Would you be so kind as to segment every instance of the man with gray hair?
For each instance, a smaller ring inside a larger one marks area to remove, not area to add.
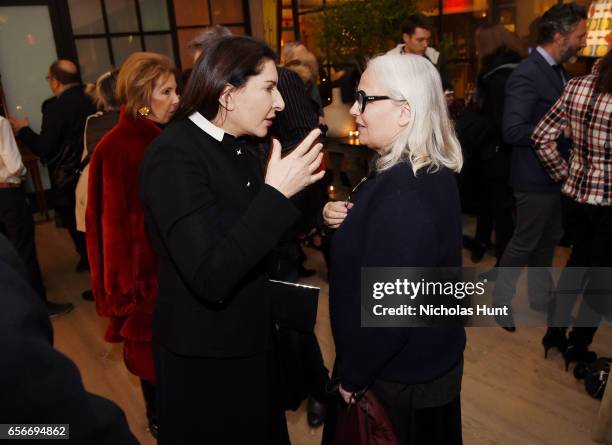
[[[537,48],[517,67],[507,81],[505,105],[502,125],[503,137],[506,143],[512,146],[511,182],[516,200],[517,218],[515,231],[499,263],[500,269],[493,295],[495,305],[510,306],[516,287],[516,283],[522,267],[529,266],[528,282],[529,304],[536,310],[545,311],[554,290],[550,274],[543,269],[551,266],[555,248],[563,234],[561,210],[560,184],[552,181],[540,161],[534,149],[532,134],[536,126],[561,95],[569,77],[561,64],[573,61],[586,44],[586,12],[584,8],[574,3],[555,5],[543,14],[538,24]],[[515,331],[513,316],[496,319],[508,331]],[[569,146],[567,139],[560,138],[558,147],[563,156],[567,157]]]
[[[191,52],[193,56],[193,61],[194,63],[203,51],[205,47],[209,44],[211,40],[222,37],[231,36],[232,32],[227,28],[223,26],[219,25],[215,25],[208,28],[197,36],[192,40],[188,43],[187,47]]]

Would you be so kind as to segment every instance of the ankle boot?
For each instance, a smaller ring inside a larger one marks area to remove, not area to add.
[[[542,339],[542,344],[544,348],[544,356],[546,360],[549,348],[555,347],[563,354],[567,348],[568,341],[565,334],[566,330],[565,328],[557,327],[549,327],[547,330],[545,335]]]

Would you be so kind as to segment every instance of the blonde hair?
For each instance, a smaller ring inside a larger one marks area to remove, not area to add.
[[[410,54],[393,54],[379,56],[371,60],[367,66],[392,100],[403,102],[407,102],[410,108],[410,122],[399,132],[388,151],[377,160],[376,165],[377,171],[384,171],[403,161],[410,163],[415,174],[422,168],[428,167],[428,171],[436,171],[444,167],[456,172],[461,170],[463,161],[461,149],[450,120],[439,74],[433,64],[424,57]]]
[[[526,57],[526,49],[524,44],[518,36],[510,31],[501,24],[496,24],[492,25],[486,25],[477,29],[475,35],[475,46],[480,66],[483,67],[483,61],[488,57],[492,55],[501,48],[506,48],[517,53],[522,57]]]
[[[152,95],[157,79],[167,79],[171,74],[177,78],[175,68],[173,62],[167,57],[160,54],[148,52],[135,52],[128,57],[122,65],[117,76],[116,93],[119,102],[125,106],[125,112],[135,118],[137,117],[137,110],[144,106],[150,106]]]

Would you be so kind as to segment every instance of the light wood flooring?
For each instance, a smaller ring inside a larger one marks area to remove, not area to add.
[[[598,410],[598,402],[585,393],[582,382],[577,382],[571,374],[564,371],[562,357],[554,350],[545,361],[540,343],[544,328],[519,328],[516,333],[508,333],[500,328],[468,328],[468,341],[465,356],[465,372],[462,396],[464,443],[468,445],[584,445],[591,444],[590,432]],[[147,433],[143,402],[138,380],[126,370],[122,358],[122,346],[104,343],[102,336],[106,322],[98,317],[93,303],[81,300],[80,293],[89,287],[89,275],[75,273],[76,255],[66,232],[55,228],[51,222],[36,225],[37,246],[49,297],[53,301],[71,301],[76,307],[72,313],[54,320],[55,346],[78,364],[86,389],[113,400],[126,412],[131,429],[143,445],[152,445],[156,441]],[[307,266],[317,269],[317,275],[304,281],[322,287],[316,330],[326,364],[331,368],[334,356],[334,349],[328,317],[328,288],[323,278],[326,274],[324,263],[319,252],[307,248]],[[320,443],[321,429],[311,431],[307,425],[305,409],[304,404],[300,409],[287,415],[293,445],[314,445]],[[592,347],[599,355],[612,356],[612,329],[601,328]],[[559,249],[554,262],[562,266],[567,255],[567,249]],[[482,264],[489,265],[494,261],[488,253]],[[470,265],[469,255],[464,252],[465,265]],[[608,432],[608,444],[612,444],[612,432]]]

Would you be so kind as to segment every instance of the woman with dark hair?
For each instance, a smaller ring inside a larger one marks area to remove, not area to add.
[[[128,57],[119,71],[116,82],[116,93],[121,106],[119,122],[97,144],[90,163],[86,217],[87,250],[91,266],[91,281],[98,314],[110,318],[104,338],[110,342],[123,342],[125,364],[129,371],[140,378],[146,406],[146,412],[151,433],[157,436],[157,417],[155,405],[155,386],[156,380],[153,363],[151,324],[158,280],[156,259],[146,233],[143,210],[138,194],[138,173],[145,151],[177,109],[178,101],[175,67],[168,57],[148,52],[137,52]]]
[[[548,328],[542,340],[546,356],[549,349],[555,347],[563,353],[566,371],[571,362],[593,362],[598,356],[587,348],[591,343],[603,316],[612,318],[612,283],[609,276],[612,263],[612,161],[610,155],[610,136],[612,132],[612,51],[595,63],[591,74],[570,80],[561,96],[552,108],[542,119],[534,131],[533,137],[536,152],[550,177],[556,181],[562,181],[561,193],[566,207],[565,224],[572,242],[572,252],[558,283],[554,304],[549,305]],[[571,133],[572,147],[569,160],[565,160],[557,148],[557,138],[566,133]],[[577,297],[582,292],[583,298],[573,329],[566,338],[566,331],[572,320],[571,314]]]
[[[241,444],[248,443],[285,444],[289,442],[285,417],[282,407],[271,336],[277,308],[269,291],[265,258],[286,231],[296,222],[300,214],[288,198],[321,178],[323,173],[314,174],[321,161],[321,143],[311,147],[320,133],[318,129],[311,132],[293,152],[281,159],[279,142],[275,140],[264,178],[257,157],[248,150],[243,136],[265,137],[277,112],[285,107],[278,89],[274,52],[263,43],[248,37],[232,36],[215,40],[198,59],[184,94],[178,116],[151,145],[141,168],[141,192],[150,238],[159,258],[159,292],[153,321],[160,429],[159,444],[200,442],[214,444]],[[313,306],[299,318],[312,328],[317,308]]]
[[[509,147],[503,142],[501,134],[506,82],[526,52],[519,38],[500,24],[483,26],[477,30],[475,39],[480,68],[477,80],[477,104],[479,108],[479,115],[483,120],[476,130],[480,135],[478,147],[474,147],[477,154],[479,188],[481,192],[475,240],[471,261],[479,262],[484,254],[491,237],[491,232],[495,228],[496,242],[496,267],[511,236],[514,230],[513,215],[513,195],[508,183],[510,169],[511,155]],[[487,278],[493,279],[495,274],[488,274]]]

